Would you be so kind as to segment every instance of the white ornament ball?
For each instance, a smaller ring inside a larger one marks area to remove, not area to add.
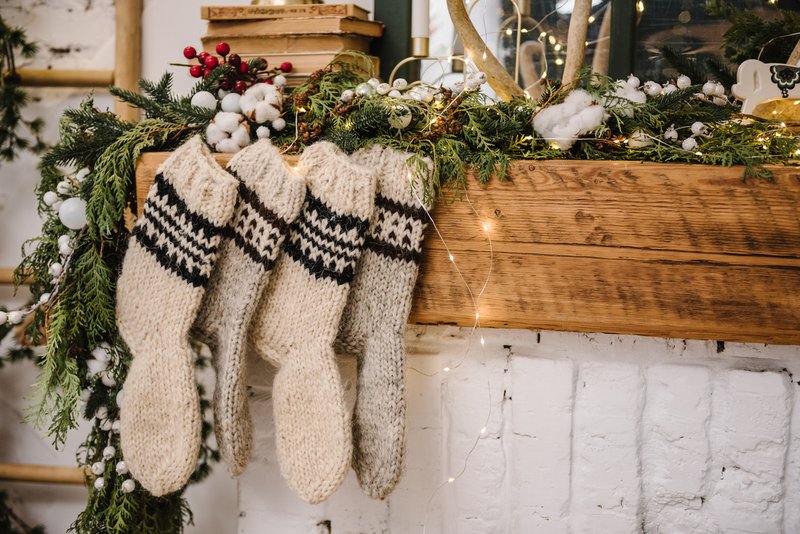
[[[12,311],[7,313],[7,322],[12,325],[16,325],[21,323],[24,317],[22,311]]]
[[[372,96],[375,92],[375,88],[368,83],[360,83],[355,89],[355,94],[364,97]]]
[[[377,93],[380,95],[385,95],[389,93],[392,89],[390,85],[387,83],[380,83],[376,88]]]
[[[678,90],[677,86],[673,84],[669,83],[663,87],[663,94],[670,94]]]
[[[116,472],[120,475],[124,475],[126,474],[130,471],[129,470],[125,461],[119,461],[116,465],[115,470],[116,468]]]
[[[191,101],[192,106],[204,108],[209,109],[216,109],[218,100],[213,94],[207,91],[200,91],[192,96]]]
[[[71,240],[71,236],[66,234],[59,236],[58,240],[57,238],[57,243],[60,247],[65,245],[69,245]]]
[[[95,475],[98,476],[102,474],[105,470],[105,463],[103,462],[95,462],[90,468],[91,472]]]
[[[63,203],[63,201],[59,199],[59,200],[56,201],[51,207],[52,210],[57,213],[61,207]]]
[[[58,194],[53,191],[49,191],[43,194],[43,202],[48,206],[53,206],[59,199]]]
[[[91,375],[96,375],[105,371],[108,367],[108,362],[104,361],[100,361],[93,359],[89,359],[86,361],[88,370]]]
[[[82,183],[84,180],[90,173],[91,172],[89,168],[83,168],[76,172],[74,179],[79,183]]]
[[[66,180],[62,180],[57,184],[56,189],[57,193],[62,194],[66,194],[72,191],[72,185],[70,182]]]
[[[716,90],[716,83],[712,81],[707,81],[702,87],[702,91],[704,95],[710,96],[714,95]]]
[[[85,201],[79,198],[69,198],[63,202],[58,211],[60,221],[68,228],[75,230],[79,230],[87,224],[86,205]]]
[[[136,485],[135,481],[131,479],[126,479],[128,480],[123,481],[121,485],[121,489],[123,493],[130,493],[134,491],[136,487]]]
[[[120,389],[117,393],[115,397],[115,402],[118,407],[121,408],[123,403],[124,397],[124,390]]]
[[[412,114],[410,109],[404,105],[394,106],[394,113],[390,115],[388,120],[391,127],[397,129],[403,129],[410,125]]]
[[[284,87],[287,83],[287,79],[284,75],[280,74],[274,77],[273,82],[275,86],[280,88]]]
[[[632,87],[634,88],[638,88],[641,84],[639,78],[634,75],[631,74],[627,79],[627,84]]]
[[[92,392],[88,389],[84,389],[83,391],[82,389],[80,396],[79,395],[79,400],[85,404],[89,400],[91,393]]]
[[[401,90],[405,89],[408,85],[408,83],[405,79],[401,78],[398,78],[393,81],[392,86],[394,89]]]
[[[708,127],[703,123],[698,121],[691,124],[691,130],[694,135],[705,135],[708,131]]]
[[[346,103],[348,103],[352,101],[355,95],[354,91],[349,89],[343,91],[340,97],[340,100]]]
[[[241,95],[237,93],[230,93],[223,98],[221,102],[221,107],[222,111],[226,112],[230,112],[237,113],[241,112],[240,99],[241,101]]]
[[[691,80],[688,76],[684,75],[680,75],[676,80],[676,84],[679,89],[684,89],[690,87],[692,84]]]
[[[697,142],[693,137],[689,137],[683,141],[681,147],[682,145],[683,150],[689,151],[693,151],[697,150],[698,146]]]
[[[5,324],[8,320],[8,314],[5,312],[1,310],[0,311],[0,325],[1,325]]]
[[[103,342],[98,345],[91,353],[93,358],[97,360],[102,362],[106,362],[110,361],[111,357],[110,352],[109,354],[110,347],[107,343]]]
[[[105,482],[104,478],[100,477],[95,480],[94,484],[94,488],[97,490],[102,490],[105,486]]]
[[[59,246],[59,252],[61,256],[68,256],[74,252],[74,249],[69,245],[61,245],[63,246]]]
[[[63,267],[61,263],[57,262],[56,262],[52,264],[51,264],[48,270],[48,272],[51,276],[56,277],[60,276],[63,271]]]
[[[106,419],[108,416],[108,411],[106,407],[105,406],[101,406],[96,410],[95,414],[95,418],[100,419]]]
[[[107,432],[111,430],[113,423],[113,422],[107,419],[104,419],[100,424],[101,431],[102,430]]]
[[[39,303],[43,305],[47,303],[50,299],[51,295],[51,293],[47,292],[41,295],[39,299]]]
[[[103,371],[101,375],[101,381],[105,386],[110,388],[116,386],[116,381],[111,373],[107,371]]]
[[[121,423],[119,419],[112,421],[112,423],[111,430],[115,433],[120,433]]]
[[[380,84],[382,82],[376,78],[371,78],[365,83],[367,83],[373,87],[373,88],[377,88]]]
[[[220,101],[221,100],[226,96],[231,93],[231,91],[220,89],[219,89],[217,93],[217,97]]]
[[[269,138],[270,136],[270,131],[268,127],[264,126],[259,126],[256,130],[256,135],[258,139],[262,139]]]
[[[398,90],[394,89],[395,90],[391,90],[388,94],[389,97],[396,98],[400,98],[402,97],[402,93]]]
[[[116,454],[116,450],[114,446],[108,445],[110,446],[105,447],[102,454],[104,459],[108,460],[112,459],[115,455]]]
[[[649,96],[654,97],[659,95],[662,91],[662,86],[658,83],[651,81],[647,81],[644,86],[644,92]]]
[[[715,89],[714,95],[716,96],[723,97],[726,95],[726,90],[724,86],[721,83],[717,82]]]
[[[274,120],[273,120],[271,124],[272,128],[276,131],[281,131],[285,128],[286,124],[286,121],[282,118],[278,118]]]

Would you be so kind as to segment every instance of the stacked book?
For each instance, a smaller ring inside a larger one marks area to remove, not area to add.
[[[368,20],[368,11],[352,4],[304,4],[292,5],[201,6],[201,17],[208,22],[208,31],[202,38],[203,49],[213,53],[217,42],[226,41],[233,51],[243,58],[262,57],[272,66],[287,61],[292,63],[293,71],[287,75],[289,87],[300,85],[313,72],[324,67],[345,50],[356,50],[369,54],[371,40],[383,35],[383,23]],[[377,73],[379,59],[371,57]],[[339,59],[352,60],[351,56],[344,55]]]

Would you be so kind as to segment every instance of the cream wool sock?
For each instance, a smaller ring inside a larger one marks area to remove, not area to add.
[[[268,281],[289,226],[296,219],[305,198],[305,180],[292,172],[271,142],[264,139],[234,155],[226,169],[239,179],[239,194],[234,214],[226,229],[220,248],[218,261],[204,297],[195,327],[196,336],[210,346],[216,371],[216,386],[214,396],[215,431],[220,452],[232,475],[237,476],[243,472],[249,460],[252,443],[252,424],[245,389],[245,346],[246,334],[254,312]]]
[[[278,367],[272,391],[276,434],[276,450],[282,473],[290,487],[306,501],[316,504],[330,496],[343,481],[349,468],[352,452],[350,417],[343,396],[343,390],[332,346],[346,301],[356,262],[360,256],[373,207],[375,183],[373,170],[358,165],[331,143],[319,142],[306,149],[299,164],[306,172],[308,191],[305,203],[298,220],[291,227],[269,287],[254,320],[251,339],[257,352]]]
[[[125,396],[121,410],[121,447],[130,471],[146,490],[157,496],[180,490],[187,482],[196,466],[200,446],[201,416],[194,372],[194,358],[187,336],[197,312],[216,257],[222,231],[233,213],[237,182],[216,163],[201,138],[197,135],[175,151],[160,168],[148,195],[143,214],[136,225],[126,253],[117,287],[117,326],[133,357],[124,385]]]
[[[355,160],[371,168],[379,169],[375,207],[366,241],[365,251],[360,260],[344,313],[337,341],[338,349],[357,355],[358,369],[357,398],[353,416],[354,450],[354,466],[362,489],[372,498],[383,499],[393,490],[402,473],[405,448],[406,421],[404,332],[409,314],[427,220],[427,216],[412,193],[411,182],[413,167],[406,164],[410,155],[379,146],[354,153]],[[418,195],[422,196],[422,187],[417,183]]]

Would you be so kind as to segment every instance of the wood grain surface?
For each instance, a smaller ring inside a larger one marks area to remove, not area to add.
[[[483,327],[508,327],[792,344],[800,343],[800,167],[773,167],[774,181],[742,180],[744,169],[630,162],[527,161],[513,163],[508,181],[481,186],[472,182],[460,200],[440,201],[433,215],[454,259],[475,295],[485,281],[490,264],[488,236],[492,242],[491,277],[478,306]],[[431,228],[411,316],[412,322],[472,326],[475,318],[469,294],[456,272],[442,243]],[[137,169],[137,191],[140,208],[157,168],[167,154],[144,154]],[[230,157],[219,154],[217,159],[224,165]]]

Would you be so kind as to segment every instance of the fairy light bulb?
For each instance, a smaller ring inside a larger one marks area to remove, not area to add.
[[[484,346],[485,344],[485,340],[483,336],[481,336],[480,341],[481,345]]]
[[[453,483],[455,480],[455,478],[451,477],[449,477],[447,481],[449,483]]]
[[[450,367],[445,367],[441,370],[444,372],[448,372],[450,371]]]
[[[455,260],[453,255],[451,254],[449,254],[449,261],[453,262],[454,264],[455,262]]]
[[[511,29],[507,29],[506,28],[505,33],[507,36],[511,36],[513,32],[512,31]]]
[[[480,434],[485,434],[487,429],[485,428],[487,427],[483,427],[480,431]]]
[[[489,225],[486,223],[482,223],[482,227],[485,232],[488,232],[489,230]]]

